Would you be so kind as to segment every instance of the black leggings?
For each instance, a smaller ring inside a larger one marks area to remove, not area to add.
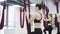
[[[50,32],[48,33],[51,34],[52,34],[52,30],[53,28],[50,24],[47,29],[46,27],[44,30],[44,33],[47,34],[46,31]]]
[[[59,32],[59,25],[58,23],[57,32]]]
[[[41,28],[35,28],[35,31],[33,32],[30,33],[32,34],[42,34],[42,32]]]
[[[41,28],[36,28],[35,30],[35,34],[42,34],[42,32]]]
[[[59,23],[57,29],[57,34],[60,34],[60,32],[59,29],[60,31],[59,25]]]

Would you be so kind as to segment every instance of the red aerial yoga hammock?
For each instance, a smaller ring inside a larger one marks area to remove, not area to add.
[[[24,0],[24,8],[23,9],[20,7],[20,25],[22,29],[24,27],[24,11],[26,11],[26,5],[28,6],[29,14],[30,14],[30,0],[28,0],[28,5],[26,4],[26,0]],[[26,18],[27,30],[28,33],[27,34],[30,34],[31,30],[30,24],[28,22]],[[23,12],[23,17],[22,17],[22,12]],[[29,15],[29,18],[30,18],[30,15]],[[23,18],[23,19],[22,19]]]
[[[28,34],[32,33],[31,32],[31,26],[30,25],[32,24],[28,23],[27,25],[28,25],[27,29],[28,27]],[[28,0],[28,5],[29,17],[30,19],[30,0]]]
[[[26,11],[26,5],[25,1],[27,0],[24,0],[24,8],[20,7],[20,25],[22,29],[24,26],[24,11]],[[22,15],[22,13],[23,13],[23,14]]]
[[[57,20],[57,14],[55,17],[55,24],[57,28],[58,26],[57,34],[60,34],[59,29],[59,25],[60,25]],[[54,0],[56,6],[57,12],[58,13],[59,13],[58,4],[59,0]]]
[[[47,6],[44,5],[46,4],[42,4],[43,6],[42,5],[43,13],[46,17],[45,18],[47,17],[48,19],[48,14],[49,10]],[[45,20],[43,26],[44,24],[44,27],[48,28],[48,24]],[[45,13],[46,10],[46,15]]]
[[[31,30],[31,27],[26,18],[27,30],[28,33],[26,34],[30,34]],[[30,0],[28,0],[28,6],[27,4],[29,13],[29,19],[30,17]],[[24,8],[26,12],[26,0],[24,0]]]
[[[24,13],[22,8],[20,6],[20,25],[22,29],[24,26]],[[22,13],[23,13],[23,14],[22,15]]]
[[[27,30],[28,33],[26,34],[30,34],[31,30],[31,27],[26,18]],[[29,15],[29,19],[30,17],[30,0],[28,0],[28,4],[27,7],[28,5]],[[24,0],[24,8],[26,12],[26,0]]]
[[[3,29],[4,25],[4,13],[6,12],[4,12],[6,5],[5,7],[5,3],[4,2],[2,14],[1,22],[0,23],[1,23],[0,26],[0,30]]]
[[[54,0],[56,7],[57,11],[55,12],[59,13],[58,4],[58,0]],[[55,13],[55,26],[58,27],[57,16]]]

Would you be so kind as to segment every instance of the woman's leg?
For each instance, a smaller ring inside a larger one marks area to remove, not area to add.
[[[52,30],[49,30],[49,34],[52,34]]]
[[[59,26],[57,26],[57,34],[58,34],[59,30]]]
[[[44,33],[46,34],[46,29],[44,29]]]
[[[50,28],[48,30],[49,34],[52,34],[52,31],[53,27],[51,25],[47,27]]]
[[[29,33],[32,34],[36,34],[33,32]]]
[[[57,34],[59,34],[59,25],[57,28]]]

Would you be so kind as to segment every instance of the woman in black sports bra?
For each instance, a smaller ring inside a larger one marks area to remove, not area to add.
[[[41,25],[40,27],[41,23],[42,16],[40,12],[40,11],[42,7],[42,5],[40,4],[36,4],[35,9],[35,13],[33,17],[31,15],[31,17],[29,20],[29,16],[27,16],[27,19],[30,24],[33,20],[34,21],[35,27],[35,32],[31,33],[32,34],[42,34]],[[28,15],[29,15],[30,14],[26,14]]]
[[[52,28],[53,30],[52,26],[52,22],[51,24],[52,20],[52,14],[48,14],[48,19],[47,17],[45,18],[44,16],[44,33],[47,34],[46,31],[50,32],[48,33],[51,34],[52,34]],[[45,24],[46,23],[48,24]]]
[[[60,14],[57,14],[57,19],[58,25],[57,30],[57,34],[60,34]]]

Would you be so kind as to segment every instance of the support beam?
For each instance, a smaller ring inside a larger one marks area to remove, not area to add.
[[[9,11],[7,10],[9,10],[9,6],[7,4],[6,8],[7,6],[6,15],[6,24],[8,30],[8,15]]]

